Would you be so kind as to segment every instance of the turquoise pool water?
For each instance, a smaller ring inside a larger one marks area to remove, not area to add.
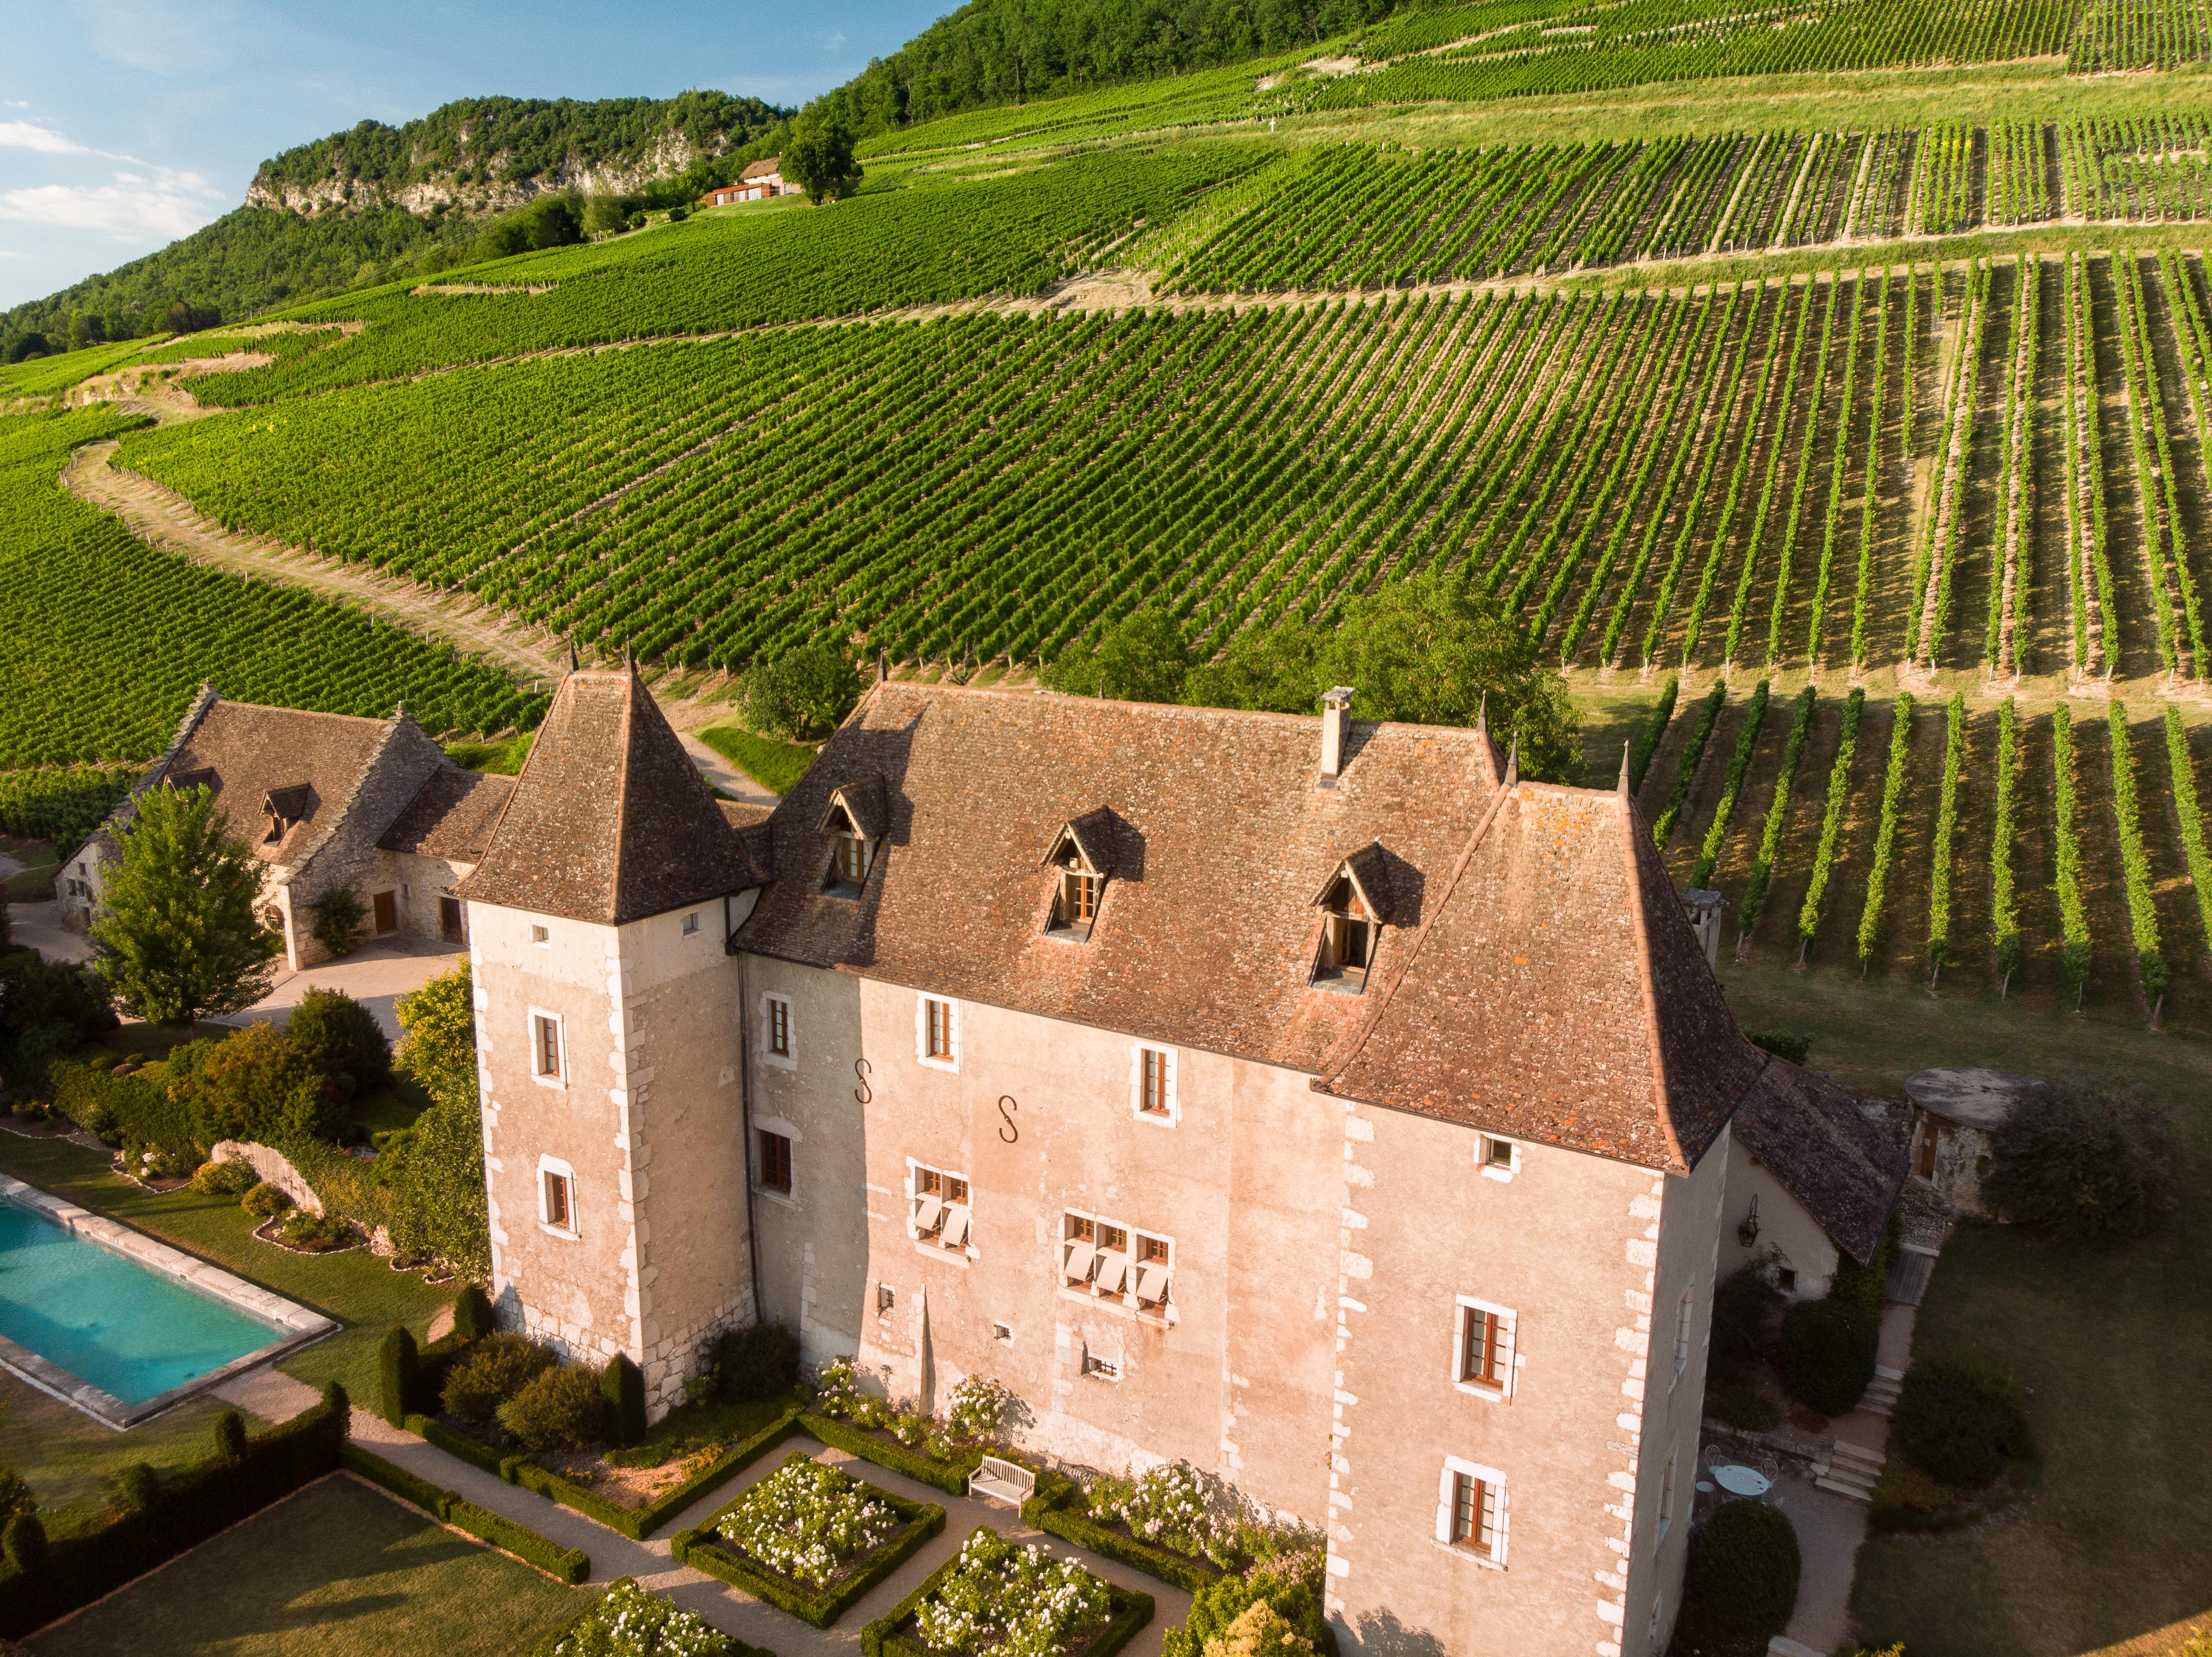
[[[280,1335],[274,1326],[100,1246],[82,1240],[15,1203],[0,1200],[0,1334],[133,1406],[143,1403],[273,1342]]]

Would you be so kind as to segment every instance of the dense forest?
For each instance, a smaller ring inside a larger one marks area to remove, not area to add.
[[[1395,9],[1395,0],[975,0],[937,21],[887,58],[873,60],[860,76],[810,104],[806,113],[841,119],[857,137],[982,106],[1021,102],[1129,81],[1186,73],[1327,39],[1372,22]]]

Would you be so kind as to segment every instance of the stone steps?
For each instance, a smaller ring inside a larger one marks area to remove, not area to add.
[[[1875,1375],[1858,1406],[1869,1413],[1887,1418],[1892,1416],[1899,1394],[1904,1371],[1877,1363]]]
[[[1882,1453],[1845,1441],[1838,1441],[1832,1446],[1827,1465],[1814,1468],[1815,1487],[1863,1502],[1870,1502],[1885,1459]]]

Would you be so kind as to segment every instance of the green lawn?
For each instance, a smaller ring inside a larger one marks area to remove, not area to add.
[[[534,741],[534,733],[524,733],[501,741],[450,744],[444,752],[456,765],[489,774],[518,776]]]
[[[165,1470],[206,1459],[214,1451],[213,1423],[226,1406],[210,1398],[197,1400],[122,1433],[0,1371],[0,1465],[15,1468],[27,1480],[40,1504],[40,1516],[50,1534],[58,1537],[96,1528],[110,1504],[110,1480],[125,1466],[143,1460]]]
[[[37,1657],[272,1657],[312,1650],[319,1657],[507,1657],[581,1610],[588,1596],[454,1533],[361,1482],[342,1475],[324,1479],[30,1641]]]
[[[757,735],[734,725],[722,725],[698,730],[697,736],[767,790],[780,795],[789,792],[808,769],[817,751],[812,748],[785,743]]]
[[[206,1197],[188,1190],[159,1196],[117,1178],[109,1170],[107,1155],[59,1140],[33,1140],[0,1135],[0,1171],[124,1221],[342,1321],[346,1328],[283,1362],[283,1370],[314,1386],[337,1378],[357,1402],[374,1402],[376,1344],[392,1324],[404,1320],[420,1337],[434,1313],[452,1301],[453,1290],[426,1288],[417,1274],[395,1272],[387,1261],[362,1249],[327,1256],[293,1254],[252,1238],[254,1222],[234,1198]],[[37,1489],[40,1480],[28,1465],[20,1468]]]
[[[1993,1225],[1961,1225],[1946,1246],[1917,1326],[1917,1349],[1948,1343],[1978,1347],[2024,1381],[2043,1457],[2026,1501],[1984,1528],[1948,1535],[1875,1537],[1862,1553],[1853,1607],[1863,1636],[1879,1646],[1902,1640],[1910,1657],[2051,1657],[2172,1652],[2194,1628],[2212,1629],[2212,1499],[2197,1447],[2212,1403],[2212,1213],[2198,1196],[2212,1180],[2212,1130],[2201,1107],[2212,1091],[2212,1043],[2067,1014],[2037,1013],[1978,996],[1939,1000],[1916,988],[1861,984],[1846,972],[1795,973],[1778,965],[1723,968],[1731,1002],[1747,1026],[1801,1030],[1814,1037],[1811,1063],[1854,1088],[1892,1095],[1910,1071],[1936,1063],[1978,1063],[2038,1074],[2072,1068],[2140,1085],[2177,1107],[2183,1203],[2153,1238],[2112,1247],[2063,1246]]]

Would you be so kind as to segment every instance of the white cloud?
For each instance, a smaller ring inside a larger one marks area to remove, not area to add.
[[[847,37],[844,32],[840,30],[830,36],[824,43],[824,51],[834,52],[839,50],[845,45]]]
[[[170,241],[189,234],[216,217],[222,195],[198,174],[159,168],[152,180],[118,174],[116,184],[87,186],[53,185],[0,192],[0,219],[100,233],[124,241]]]
[[[0,121],[0,145],[29,149],[52,155],[82,155],[93,153],[86,148],[47,128],[21,121]]]

